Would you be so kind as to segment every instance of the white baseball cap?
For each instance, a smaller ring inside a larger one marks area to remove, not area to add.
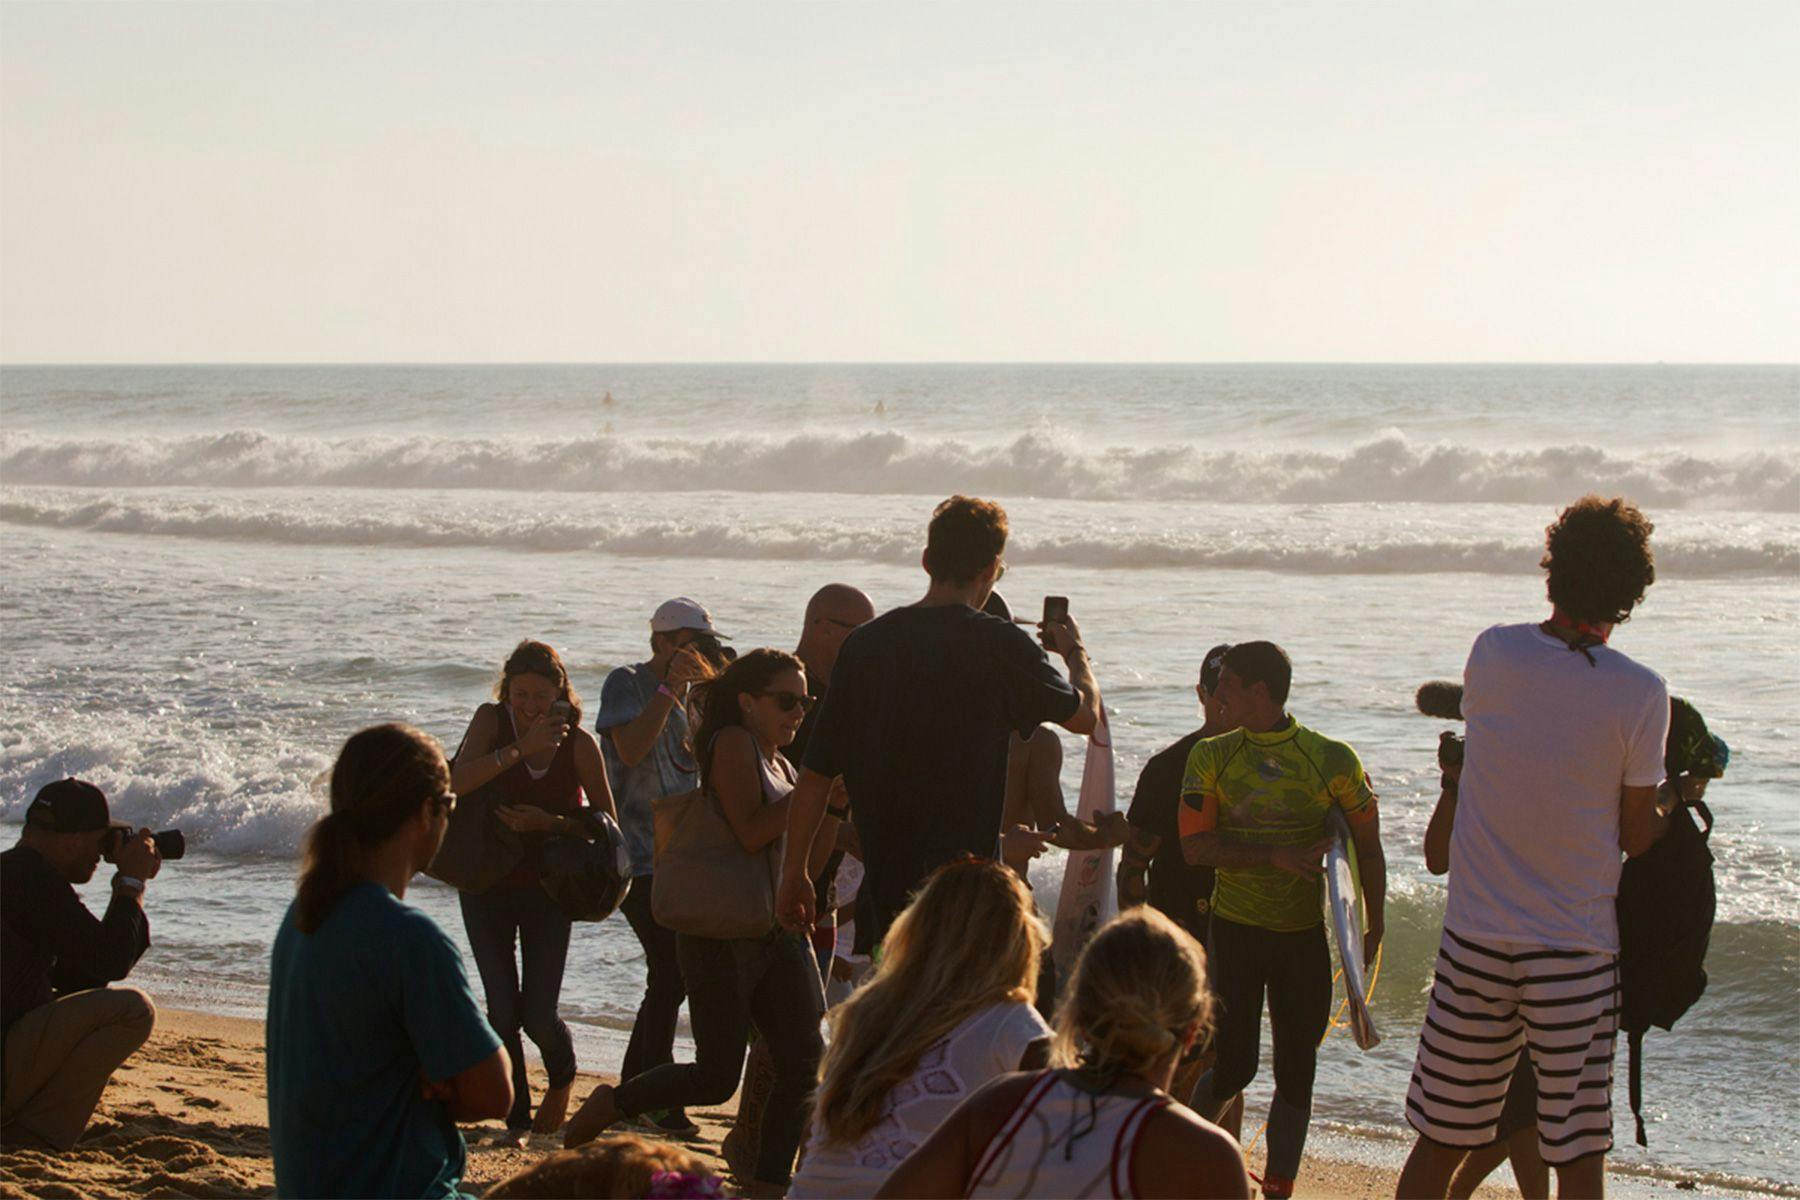
[[[685,629],[708,633],[722,640],[730,640],[716,630],[707,608],[687,597],[678,597],[666,601],[657,608],[651,620],[651,630],[656,633],[667,633]]]

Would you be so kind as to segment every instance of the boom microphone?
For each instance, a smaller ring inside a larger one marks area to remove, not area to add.
[[[1417,690],[1415,700],[1418,711],[1427,716],[1444,720],[1460,721],[1464,719],[1462,712],[1463,685],[1449,681],[1435,680],[1423,683]]]

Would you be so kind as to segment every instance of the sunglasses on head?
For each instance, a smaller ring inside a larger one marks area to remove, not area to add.
[[[785,691],[761,691],[756,693],[757,697],[775,699],[782,712],[789,713],[797,709],[804,712],[811,707],[812,697],[800,693]]]

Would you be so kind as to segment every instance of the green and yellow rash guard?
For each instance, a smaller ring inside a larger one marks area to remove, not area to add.
[[[1327,836],[1326,815],[1331,805],[1340,806],[1353,826],[1375,818],[1376,802],[1356,753],[1347,744],[1329,739],[1289,719],[1287,726],[1265,734],[1240,730],[1198,742],[1190,753],[1183,786],[1179,828],[1181,837],[1216,829],[1237,842],[1268,845],[1311,845]],[[1305,930],[1322,923],[1322,877],[1306,877],[1271,866],[1221,869],[1216,872],[1212,911],[1227,920],[1277,931]]]

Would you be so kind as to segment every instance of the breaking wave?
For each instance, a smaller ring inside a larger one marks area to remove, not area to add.
[[[1757,453],[1704,457],[1677,451],[1616,455],[1586,444],[1520,451],[1414,442],[1399,434],[1384,435],[1337,453],[1312,450],[1233,450],[1184,444],[1153,448],[1088,448],[1062,436],[1034,433],[990,446],[952,439],[923,439],[892,432],[705,439],[598,437],[538,441],[417,435],[326,439],[240,430],[220,434],[122,440],[64,439],[29,433],[0,433],[0,479],[9,484],[124,487],[163,486],[447,489],[591,493],[706,491],[943,495],[955,492],[1086,500],[1148,499],[1275,503],[1377,502],[1561,504],[1587,491],[1627,495],[1646,506],[1800,512],[1800,462],[1789,454]]]

